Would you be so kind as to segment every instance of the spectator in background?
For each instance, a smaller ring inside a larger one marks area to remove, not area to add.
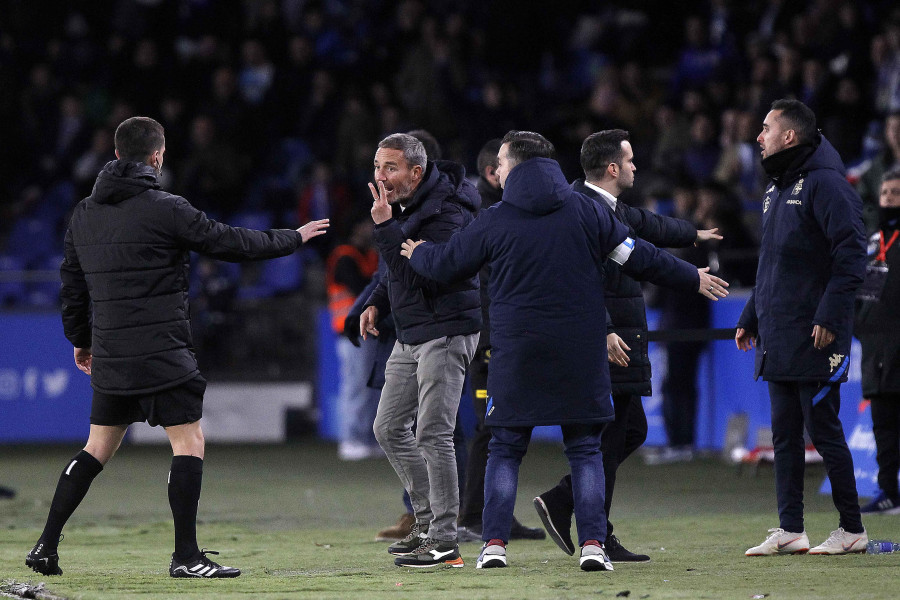
[[[720,159],[722,151],[717,138],[716,126],[709,114],[700,112],[694,115],[691,121],[690,130],[690,139],[689,144],[684,153],[681,171],[697,183],[710,179]]]
[[[900,514],[900,490],[897,485],[900,472],[900,313],[897,309],[900,304],[900,245],[896,242],[900,234],[900,168],[886,172],[883,178],[879,207],[879,230],[870,238],[869,251],[870,264],[866,282],[857,297],[854,334],[862,343],[862,396],[871,400],[871,412],[877,452],[879,494],[861,509],[861,513]],[[885,267],[889,269],[886,274],[874,267]]]
[[[340,179],[336,178],[329,164],[323,161],[316,161],[312,166],[305,183],[301,185],[297,198],[296,213],[296,222],[300,223],[318,219],[333,218],[336,225],[335,231],[340,231],[344,239],[351,234],[353,224],[347,217],[354,214],[353,199],[348,188]]]
[[[755,284],[758,256],[758,247],[743,222],[741,202],[726,186],[714,181],[708,181],[696,187],[696,207],[692,214],[688,213],[688,218],[704,229],[717,229],[723,239],[710,239],[702,247],[708,258],[700,262],[710,265],[711,270],[734,286],[751,287]]]
[[[863,218],[868,233],[877,232],[879,211],[878,206],[881,181],[885,173],[900,167],[900,108],[891,113],[884,119],[883,132],[883,150],[873,158],[869,167],[862,174],[856,188],[862,200],[863,206]]]
[[[191,145],[182,172],[178,187],[185,195],[195,198],[196,207],[216,215],[231,216],[241,208],[247,174],[250,166],[247,159],[236,151],[235,147],[225,139],[219,138],[214,119],[206,115],[199,115],[191,122]]]
[[[865,242],[860,200],[845,178],[844,167],[837,152],[816,129],[816,116],[807,106],[796,100],[785,99],[774,102],[758,137],[765,171],[772,181],[763,204],[762,241],[756,285],[738,321],[735,336],[736,346],[744,352],[757,347],[756,375],[767,380],[771,404],[776,488],[780,523],[761,544],[745,551],[748,556],[802,553],[841,554],[865,552],[868,539],[860,517],[853,463],[839,417],[840,385],[848,376],[854,294],[865,273]],[[803,521],[804,427],[822,457],[832,486],[832,498],[840,516],[839,527],[820,545],[810,548]]]
[[[663,346],[666,357],[666,369],[661,386],[662,398],[662,412],[668,444],[657,452],[649,453],[644,457],[647,464],[656,465],[693,460],[695,450],[695,429],[697,406],[697,379],[701,355],[708,344],[704,341],[665,342]],[[655,306],[660,312],[658,326],[659,330],[688,329],[706,329],[710,327],[711,308],[708,299],[697,295],[661,288],[656,290]],[[673,217],[687,221],[698,229],[712,224],[698,218],[696,189],[691,186],[679,185],[673,194]],[[721,277],[725,278],[709,255],[709,247],[715,240],[670,250],[676,257],[698,267],[709,265],[711,270]],[[711,230],[718,231],[727,239],[728,234],[717,228]]]
[[[94,130],[89,148],[75,160],[72,170],[72,175],[75,186],[75,195],[77,199],[82,199],[89,195],[98,174],[106,163],[115,159],[113,137],[114,131],[105,127],[101,127]]]
[[[372,244],[372,226],[368,215],[356,219],[352,222],[350,238],[333,249],[327,260],[326,280],[332,326],[337,336],[337,352],[340,363],[340,383],[338,400],[339,428],[338,456],[342,460],[353,461],[383,455],[372,431],[379,398],[378,390],[368,387],[372,352],[376,349],[374,344],[359,345],[344,337],[345,322],[357,296],[364,290],[377,270],[378,255]]]

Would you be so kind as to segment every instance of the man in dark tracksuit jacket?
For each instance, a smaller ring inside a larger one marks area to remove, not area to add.
[[[861,521],[853,464],[839,417],[840,385],[848,376],[855,293],[865,274],[866,251],[860,199],[844,177],[844,167],[837,152],[815,128],[815,114],[797,100],[776,100],[766,117],[757,140],[762,148],[762,165],[772,180],[763,202],[761,250],[755,288],[739,319],[735,338],[738,348],[746,352],[756,345],[756,376],[768,381],[771,404],[776,483],[780,522],[763,543],[745,551],[748,556],[797,553],[838,554],[864,552],[868,540]],[[831,484],[833,501],[840,515],[839,526],[822,545],[810,548],[803,520],[803,490],[805,459],[803,425],[824,461]]]
[[[60,574],[57,550],[61,530],[87,492],[92,481],[117,450],[131,422],[146,422],[164,427],[174,450],[167,492],[174,519],[175,545],[169,572],[172,577],[237,577],[241,571],[216,564],[199,550],[196,539],[196,517],[201,487],[204,443],[200,422],[206,381],[201,377],[193,350],[188,297],[190,251],[227,261],[281,257],[295,251],[304,241],[324,233],[328,220],[310,222],[297,230],[257,231],[231,227],[208,219],[184,199],[161,190],[158,179],[165,151],[164,130],[159,123],[144,116],[125,120],[115,132],[116,160],[107,164],[98,177],[91,196],[76,205],[65,238],[65,258],[61,268],[62,317],[66,337],[73,343],[76,366],[91,377],[93,391],[90,434],[85,448],[71,460],[60,477],[42,536],[26,559],[26,564],[44,575]]]
[[[376,186],[369,184],[374,200],[372,211],[376,245],[389,269],[371,295],[360,318],[361,335],[378,335],[376,324],[384,315],[393,314],[397,339],[385,370],[385,380],[374,425],[375,435],[408,493],[418,522],[407,537],[388,548],[398,566],[429,567],[442,564],[463,567],[457,544],[459,493],[453,435],[466,370],[474,355],[481,323],[480,300],[477,277],[451,284],[442,284],[415,273],[400,253],[400,243],[411,235],[442,243],[473,221],[481,200],[473,185],[465,179],[465,168],[451,161],[427,161],[422,142],[409,134],[393,134],[380,141],[374,160]]]
[[[611,384],[616,417],[604,430],[601,444],[606,487],[605,508],[608,524],[606,552],[612,562],[646,562],[650,556],[633,553],[626,549],[612,533],[612,523],[608,521],[618,466],[647,440],[647,422],[641,397],[651,395],[651,367],[648,354],[647,325],[643,294],[640,284],[612,260],[604,264],[604,297],[611,326],[607,333],[607,346]],[[627,227],[630,237],[643,239],[659,247],[685,247],[697,241],[722,238],[714,230],[699,230],[689,221],[660,216],[644,209],[630,207],[617,199],[622,192],[633,187],[636,168],[633,161],[634,155],[627,130],[614,129],[594,133],[584,140],[581,151],[581,163],[587,179],[574,182],[572,189],[593,199]],[[557,486],[534,499],[534,504],[552,539],[570,556],[575,550],[570,534],[573,505],[570,475],[565,475]]]
[[[407,241],[403,250],[416,272],[448,283],[475,275],[485,263],[490,263],[490,315],[492,351],[486,421],[492,432],[485,484],[485,503],[482,539],[486,542],[475,568],[505,567],[520,462],[527,449],[534,425],[560,425],[572,473],[575,513],[581,551],[580,567],[588,571],[613,569],[602,547],[606,539],[603,466],[599,443],[604,425],[613,419],[605,333],[606,313],[603,293],[603,260],[615,260],[631,275],[686,290],[700,291],[712,299],[726,295],[725,283],[638,239],[629,238],[627,228],[597,202],[571,189],[552,155],[553,147],[545,138],[533,132],[508,132],[500,149],[498,172],[504,192],[502,201],[482,213],[471,225],[442,245]]]

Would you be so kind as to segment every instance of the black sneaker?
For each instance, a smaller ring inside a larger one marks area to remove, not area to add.
[[[458,544],[451,542],[441,542],[427,537],[414,551],[405,556],[401,556],[395,559],[395,565],[402,567],[409,567],[418,568],[438,566],[443,564],[455,568],[460,568],[464,566],[464,562],[459,552]]]
[[[560,548],[570,556],[574,554],[575,546],[571,536],[572,511],[568,511],[553,501],[553,494],[546,493],[534,498],[533,502],[539,516],[549,536]]]
[[[173,553],[169,571],[170,576],[174,578],[231,578],[238,577],[241,573],[240,569],[220,565],[205,556],[209,554],[219,555],[219,552],[203,549],[200,554],[199,558],[182,564],[178,561]]]
[[[390,545],[388,549],[388,553],[398,556],[404,556],[409,554],[418,548],[423,542],[427,536],[429,524],[416,522],[407,536],[402,539]]]
[[[36,572],[45,575],[60,575],[63,573],[58,565],[59,559],[58,553],[54,552],[49,552],[46,548],[43,541],[39,541],[27,555],[25,560],[25,564]]]
[[[509,539],[512,540],[542,540],[546,538],[546,532],[541,528],[536,528],[528,527],[519,522],[514,516],[511,528]]]
[[[609,535],[604,545],[605,551],[610,561],[614,563],[619,562],[649,562],[651,558],[647,555],[632,553],[623,546],[615,535]]]
[[[481,525],[462,526],[461,525],[457,527],[457,539],[458,543],[464,543],[479,542],[483,540],[481,538],[482,534],[482,529]]]

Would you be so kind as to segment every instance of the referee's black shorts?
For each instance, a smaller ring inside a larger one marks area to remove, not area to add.
[[[203,397],[206,387],[206,380],[200,375],[175,387],[142,395],[118,395],[108,394],[94,390],[92,402],[90,420],[90,424],[106,426],[127,425],[132,423],[145,421],[152,426],[170,427],[199,421],[202,416]]]

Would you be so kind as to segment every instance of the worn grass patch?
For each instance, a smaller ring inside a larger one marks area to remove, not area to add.
[[[401,512],[399,483],[386,461],[343,463],[336,460],[334,447],[320,442],[278,446],[212,446],[207,452],[199,531],[201,545],[220,551],[220,562],[242,568],[243,576],[232,580],[173,580],[166,575],[173,538],[165,484],[169,458],[167,448],[124,447],[98,478],[86,500],[66,528],[60,551],[63,577],[41,577],[24,567],[24,556],[38,537],[59,472],[78,447],[4,447],[0,453],[1,483],[18,489],[18,497],[0,504],[0,585],[45,583],[44,592],[70,599],[264,598],[333,598],[526,599],[627,598],[636,599],[754,598],[785,599],[824,598],[882,599],[893,596],[900,555],[745,558],[742,551],[760,542],[777,522],[771,470],[762,469],[758,477],[742,476],[713,458],[672,466],[647,467],[635,456],[620,469],[613,515],[617,533],[628,548],[652,555],[651,564],[617,565],[614,573],[581,573],[576,557],[567,557],[550,541],[511,543],[508,569],[474,570],[479,543],[462,545],[465,569],[408,570],[395,567],[384,543],[372,542],[375,531],[394,522]],[[559,446],[538,443],[523,462],[516,515],[526,524],[539,525],[530,498],[553,485],[567,468]],[[813,543],[820,543],[838,524],[829,498],[816,493],[824,472],[813,466],[807,476],[807,530]],[[872,517],[864,520],[871,537],[900,540],[900,518]]]

